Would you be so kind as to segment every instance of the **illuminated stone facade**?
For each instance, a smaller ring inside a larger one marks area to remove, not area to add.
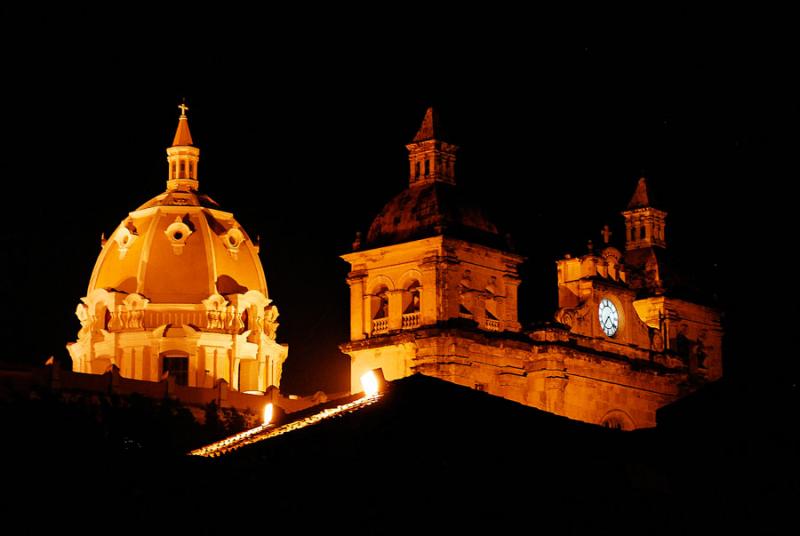
[[[166,191],[129,214],[103,244],[85,295],[75,311],[81,324],[77,342],[68,345],[75,372],[102,374],[115,364],[124,378],[157,381],[169,375],[179,384],[211,388],[217,380],[225,380],[234,389],[242,391],[265,391],[271,386],[278,386],[288,348],[276,342],[278,309],[269,298],[258,249],[230,212],[221,211],[215,201],[198,191],[199,149],[193,146],[184,105],[172,146],[167,149],[169,169]]]
[[[456,185],[454,169],[456,147],[441,140],[435,113],[429,108],[417,137],[408,146],[411,165],[409,187],[394,198],[374,220],[365,241],[358,236],[352,253],[342,256],[350,264],[351,318],[350,341],[341,347],[351,358],[351,389],[360,390],[358,379],[367,370],[381,367],[388,381],[420,372],[578,420],[626,429],[654,426],[656,410],[702,384],[721,377],[721,328],[717,311],[671,294],[669,266],[664,262],[666,213],[650,205],[646,181],[641,179],[626,211],[626,245],[624,254],[608,244],[610,234],[606,227],[604,247],[578,258],[557,260],[559,303],[554,322],[523,333],[517,318],[518,265],[524,260],[513,252],[476,205],[465,198]]]

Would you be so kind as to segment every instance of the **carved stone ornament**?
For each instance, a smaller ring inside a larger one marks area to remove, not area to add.
[[[175,255],[181,255],[187,239],[193,232],[189,226],[185,223],[180,216],[177,216],[172,224],[169,225],[165,231],[165,235],[171,244]]]
[[[229,255],[236,260],[238,256],[239,249],[245,238],[243,232],[238,228],[232,227],[221,237],[224,245]]]
[[[124,226],[120,226],[120,227],[115,234],[113,240],[117,243],[119,258],[121,261],[125,256],[130,248],[138,237],[138,234],[135,227],[130,219],[129,219]]]

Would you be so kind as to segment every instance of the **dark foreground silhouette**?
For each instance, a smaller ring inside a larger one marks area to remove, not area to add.
[[[625,433],[576,422],[439,380],[419,375],[393,382],[379,404],[212,459],[185,456],[186,451],[241,428],[244,422],[211,418],[205,426],[197,423],[188,410],[168,401],[48,398],[47,392],[2,401],[4,484],[3,508],[31,532],[79,527],[86,532],[193,533],[301,531],[310,526],[368,534],[392,532],[486,530],[493,534],[518,533],[607,534],[625,532],[673,534],[747,526],[761,532],[776,531],[790,516],[798,495],[796,423],[783,420],[791,411],[764,413],[743,388],[719,382],[661,412],[659,428]],[[794,390],[767,401],[774,407],[790,407]]]

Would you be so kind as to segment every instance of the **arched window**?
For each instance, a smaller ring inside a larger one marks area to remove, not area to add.
[[[645,239],[646,232],[645,231],[645,226],[641,226],[643,227],[640,227],[640,234],[639,238],[641,239]]]
[[[426,159],[424,163],[425,171],[425,176],[429,176],[430,174],[430,160],[428,159]]]
[[[418,281],[414,280],[407,286],[406,291],[403,296],[403,314],[408,314],[418,312],[420,311],[420,304],[421,298],[420,289],[420,285]]]
[[[386,318],[388,315],[388,288],[385,286],[379,286],[373,294],[371,301],[371,307],[372,319]]]
[[[627,431],[635,429],[636,427],[630,416],[622,410],[612,410],[605,415],[601,421],[602,426],[610,429]]]

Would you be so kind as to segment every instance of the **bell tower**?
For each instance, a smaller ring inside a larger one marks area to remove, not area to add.
[[[421,371],[417,351],[423,338],[430,345],[450,329],[462,329],[479,336],[521,331],[517,303],[519,280],[518,267],[524,259],[511,252],[506,239],[486,216],[481,208],[455,180],[456,145],[444,141],[436,110],[428,107],[418,132],[407,146],[410,166],[409,185],[389,202],[375,218],[365,239],[358,234],[352,251],[341,257],[352,266],[347,281],[350,288],[350,342],[341,347],[351,358],[351,384],[354,391],[360,389],[360,377],[365,371],[381,367],[388,381]],[[434,359],[447,345],[425,354]]]
[[[622,212],[625,220],[626,232],[625,236],[626,242],[626,251],[656,246],[662,248],[666,248],[665,233],[665,221],[667,213],[652,206],[646,180],[643,176],[638,182],[636,190],[629,203],[626,210]]]
[[[411,143],[406,146],[409,152],[410,173],[409,180],[410,185],[421,184],[437,181],[455,185],[454,169],[456,157],[457,146],[441,140],[441,129],[437,112],[430,106],[426,112],[421,126]]]

